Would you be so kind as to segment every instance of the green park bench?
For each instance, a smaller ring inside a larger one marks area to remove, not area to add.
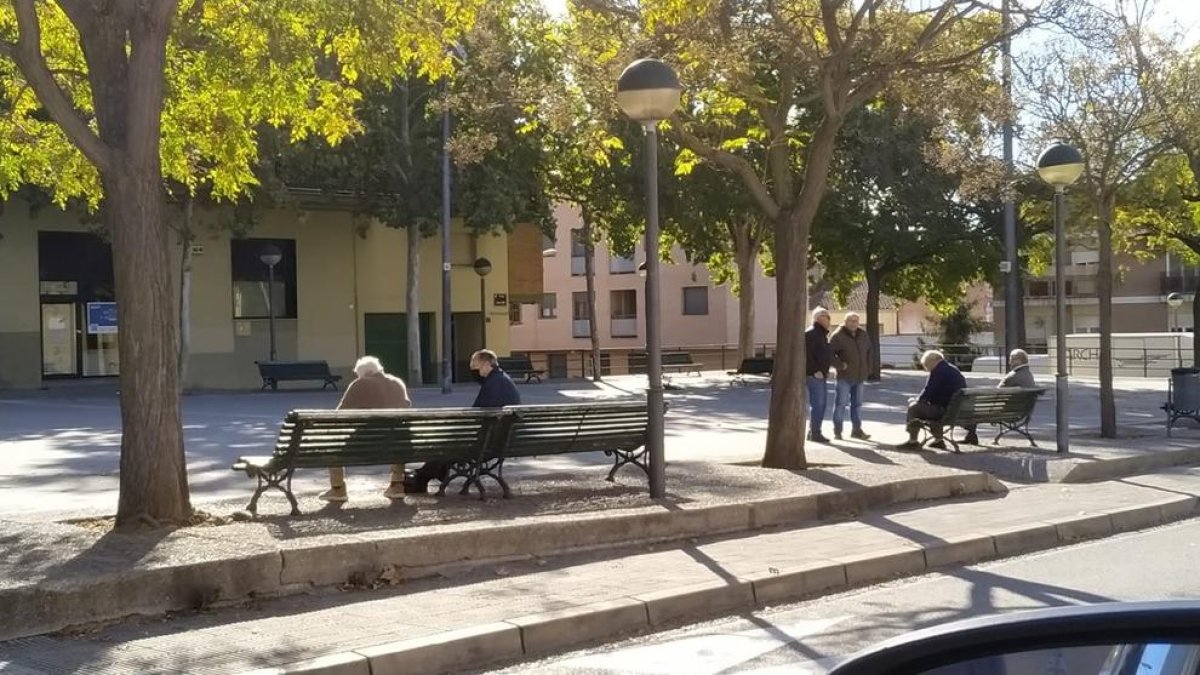
[[[952,432],[955,427],[962,428],[973,425],[988,424],[1001,427],[993,441],[993,445],[998,444],[1001,438],[1010,433],[1017,433],[1028,439],[1032,447],[1038,447],[1028,430],[1028,424],[1039,397],[1045,392],[1045,388],[1029,388],[1005,387],[1001,388],[964,388],[954,395],[940,420],[918,420],[923,430],[929,432],[922,442],[922,446],[933,440],[932,427],[937,424],[943,427],[945,440],[950,442],[956,453],[961,452]]]
[[[506,498],[512,495],[502,473],[505,460],[542,455],[601,451],[615,456],[608,480],[626,463],[646,469],[644,457],[648,418],[646,402],[631,401],[578,404],[515,406],[497,409],[460,408],[377,410],[299,410],[290,412],[283,422],[272,455],[241,457],[231,468],[257,480],[257,488],[246,510],[256,514],[258,500],[266,490],[277,489],[289,499],[293,516],[300,513],[290,482],[297,469],[384,465],[438,461],[450,463],[450,474],[437,493],[443,494],[450,483],[463,478],[463,495],[474,485],[484,499],[484,476],[498,482]]]
[[[322,381],[322,390],[331,387],[337,391],[337,382],[342,379],[340,375],[333,374],[327,362],[322,360],[309,360],[307,361],[260,361],[256,362],[262,382],[262,391],[269,388],[273,391],[278,390],[278,383],[285,381]]]
[[[524,383],[541,382],[541,376],[544,372],[543,370],[535,369],[532,363],[531,358],[527,355],[516,355],[508,357],[498,357],[499,367],[515,379],[523,378]]]
[[[773,376],[774,359],[770,357],[752,357],[742,359],[737,369],[727,371],[727,375],[731,376],[730,385],[745,385],[750,377],[764,377],[769,379]]]

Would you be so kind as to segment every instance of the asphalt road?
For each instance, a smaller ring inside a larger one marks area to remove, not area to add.
[[[1051,606],[1117,601],[1200,598],[1200,519],[1022,557],[927,575],[642,637],[491,672],[506,675],[529,672],[569,675],[620,673],[710,675],[737,673],[776,674],[821,673],[847,655],[876,642],[923,627],[974,616]]]

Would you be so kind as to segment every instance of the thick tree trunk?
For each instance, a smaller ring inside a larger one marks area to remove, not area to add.
[[[872,365],[868,380],[879,381],[881,377],[881,365],[880,322],[879,318],[882,278],[879,272],[874,270],[868,270],[866,274],[867,293],[866,302],[866,329],[871,343],[872,355]]]
[[[589,321],[589,334],[591,354],[592,379],[597,382],[602,381],[601,366],[600,339],[597,322],[595,278],[596,274],[595,265],[595,249],[590,214],[585,212],[583,220],[583,235],[585,247],[585,280]]]
[[[777,334],[772,391],[770,403],[767,442],[762,463],[764,467],[800,470],[806,468],[805,442],[806,402],[804,330],[807,324],[807,267],[810,230],[824,194],[838,132],[842,123],[841,118],[825,118],[809,144],[802,190],[794,207],[781,210],[774,222],[777,296]]]
[[[1101,437],[1106,438],[1116,438],[1117,432],[1116,411],[1115,407],[1112,334],[1112,305],[1114,278],[1113,273],[1113,259],[1111,219],[1114,213],[1114,204],[1111,198],[1103,197],[1100,203],[1101,210],[1098,220],[1099,257],[1097,269],[1097,290],[1099,301],[1099,358]]]
[[[419,273],[421,238],[420,228],[415,224],[410,223],[406,229],[407,240],[406,257],[407,270],[405,291],[407,370],[406,376],[410,385],[417,386],[423,382],[422,357],[420,338],[420,320]]]
[[[751,224],[743,222],[734,225],[734,254],[738,277],[738,309],[739,313],[738,352],[741,358],[750,358],[755,356],[755,296],[756,266],[761,244],[754,238]]]
[[[185,195],[183,223],[180,233],[181,251],[180,284],[179,315],[179,351],[178,372],[179,388],[181,392],[186,385],[190,355],[191,336],[190,331],[190,302],[193,258],[192,247],[195,237],[193,228],[194,200],[190,195]]]

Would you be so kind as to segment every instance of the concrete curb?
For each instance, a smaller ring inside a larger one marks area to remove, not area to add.
[[[328,675],[390,675],[398,673],[437,673],[466,668],[478,668],[512,660],[535,657],[604,640],[654,631],[672,623],[700,620],[740,611],[749,611],[831,590],[841,590],[954,565],[971,564],[991,559],[1045,550],[1084,540],[1147,528],[1196,515],[1200,508],[1200,499],[1182,495],[1150,503],[978,533],[830,561],[813,561],[791,569],[771,570],[747,576],[591,604],[556,612],[521,617],[415,640],[332,655],[329,662],[311,661],[253,672],[257,675],[300,673]],[[348,670],[361,664],[370,670]]]
[[[143,568],[132,567],[87,577],[57,579],[0,589],[0,641],[35,635],[83,624],[204,607],[236,604],[250,599],[286,595],[354,581],[373,581],[386,571],[408,580],[510,560],[681,540],[695,537],[737,533],[768,527],[797,524],[909,502],[1003,491],[1003,487],[985,472],[963,472],[792,497],[682,509],[499,525],[492,523],[472,529],[373,538],[360,535],[329,536],[320,544],[263,551],[237,558]]]

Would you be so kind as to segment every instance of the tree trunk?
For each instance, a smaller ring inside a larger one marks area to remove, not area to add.
[[[1192,324],[1193,346],[1193,367],[1200,368],[1200,279],[1198,277],[1196,287],[1193,292],[1192,303]]]
[[[420,248],[422,238],[420,228],[417,224],[409,222],[407,226],[405,311],[406,315],[406,346],[407,368],[406,378],[411,386],[423,384],[422,359],[420,336],[420,312],[419,279]],[[411,92],[407,79],[400,84],[401,106],[400,131],[405,180],[404,188],[407,188],[408,177],[412,175],[413,165],[411,135]]]
[[[754,237],[752,224],[745,222],[734,225],[734,254],[738,277],[738,307],[739,313],[738,352],[741,359],[755,357],[755,297],[756,265],[761,245]]]
[[[805,442],[806,403],[804,331],[807,323],[807,267],[810,230],[824,194],[841,119],[827,117],[811,139],[806,159],[803,186],[794,208],[783,208],[773,222],[777,273],[777,334],[772,391],[770,403],[767,441],[762,466],[798,470],[806,468]]]
[[[406,320],[407,379],[410,385],[417,386],[423,382],[422,357],[420,338],[420,320],[419,274],[420,252],[422,236],[418,225],[410,223],[406,228],[407,241],[406,260],[407,265],[405,302]]]
[[[882,278],[879,272],[874,270],[867,270],[866,277],[867,292],[866,303],[866,324],[867,333],[871,343],[872,355],[872,365],[868,379],[872,381],[879,381],[881,377],[881,364],[880,321],[879,317],[880,311],[880,301]]]
[[[585,279],[589,321],[589,333],[591,353],[592,379],[597,382],[602,381],[601,366],[600,339],[597,324],[595,277],[595,250],[592,232],[590,213],[584,211],[582,235],[584,239],[585,249]]]
[[[1099,301],[1099,358],[1101,437],[1106,438],[1116,438],[1117,428],[1113,378],[1112,315],[1113,279],[1112,220],[1115,209],[1114,197],[1102,196],[1099,204],[1100,210],[1098,221],[1099,257],[1097,269],[1097,290]]]
[[[179,355],[178,368],[179,388],[181,393],[186,384],[190,355],[190,302],[193,254],[192,247],[195,237],[193,228],[194,200],[191,195],[184,195],[184,206],[183,224],[180,232],[181,250],[179,315]]]

